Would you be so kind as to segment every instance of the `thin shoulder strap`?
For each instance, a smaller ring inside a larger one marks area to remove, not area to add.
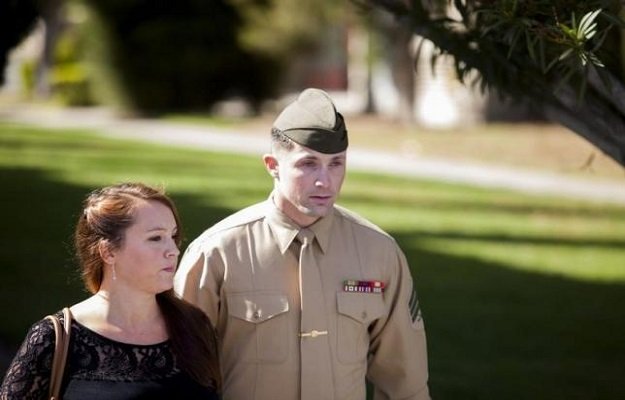
[[[62,327],[59,320],[55,315],[49,315],[45,318],[50,320],[53,324],[55,332],[55,348],[51,373],[49,392],[51,400],[60,400],[60,391],[68,353],[71,330],[72,315],[68,307],[63,308],[64,322]]]

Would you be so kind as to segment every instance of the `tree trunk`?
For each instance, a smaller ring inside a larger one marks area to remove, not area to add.
[[[414,116],[415,90],[414,86],[415,78],[414,59],[410,47],[412,37],[412,33],[400,25],[398,28],[390,37],[392,41],[390,46],[391,50],[392,73],[394,83],[399,95],[399,119],[402,123],[411,124],[414,120]]]
[[[370,15],[366,20],[367,38],[367,46],[366,69],[366,100],[364,112],[367,114],[375,114],[376,112],[375,102],[373,96],[373,75],[374,53],[374,43],[373,34],[374,36],[373,28]]]
[[[62,27],[62,10],[63,0],[46,0],[41,2],[41,13],[45,26],[44,46],[41,57],[37,66],[36,75],[36,90],[37,96],[45,99],[49,97],[51,92],[50,75],[50,71],[52,67],[54,59],[54,48]]]
[[[625,167],[625,118],[621,113],[593,91],[586,93],[583,103],[579,103],[575,91],[568,86],[555,92],[555,97],[560,104],[552,104],[546,103],[545,111],[548,118],[567,127],[587,140],[621,165]]]

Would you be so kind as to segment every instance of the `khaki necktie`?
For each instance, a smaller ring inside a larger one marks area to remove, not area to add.
[[[301,244],[299,263],[299,280],[301,307],[300,337],[301,369],[301,400],[308,400],[333,399],[334,392],[327,321],[325,301],[320,270],[315,257],[314,232],[304,228],[299,232],[297,237]]]

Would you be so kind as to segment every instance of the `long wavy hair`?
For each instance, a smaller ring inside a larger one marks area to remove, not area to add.
[[[179,248],[181,240],[181,225],[179,215],[173,202],[164,192],[141,183],[124,183],[94,190],[87,197],[76,227],[74,237],[75,252],[78,259],[84,284],[89,292],[95,293],[99,290],[102,283],[104,271],[104,263],[100,255],[99,247],[102,242],[107,242],[114,249],[120,248],[124,241],[126,230],[135,222],[137,205],[140,200],[161,202],[171,210],[175,218],[178,233],[175,239]],[[181,299],[171,289],[156,295],[157,302],[164,318],[178,367],[202,385],[221,390],[221,378],[219,366],[216,333],[209,319],[200,309]]]

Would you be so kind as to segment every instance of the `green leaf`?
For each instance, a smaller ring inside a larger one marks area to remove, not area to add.
[[[570,28],[566,25],[562,23],[559,23],[558,26],[567,36],[572,37],[576,37],[576,33],[575,29],[572,29]]]
[[[594,30],[588,33],[584,33],[583,35],[587,41],[588,40],[591,39],[597,32],[598,31]],[[594,23],[593,28],[597,25],[595,24]]]
[[[597,38],[593,41],[594,45],[590,50],[591,52],[595,52],[599,50],[603,44],[607,37],[607,35],[609,31],[607,30],[603,30]]]
[[[625,20],[617,16],[607,13],[603,13],[602,16],[603,17],[608,20],[608,21],[611,25],[615,25],[617,28],[621,29],[625,29]]]
[[[605,66],[599,58],[593,53],[589,53],[588,56],[589,59],[591,63],[592,64],[598,67],[605,67]]]
[[[595,27],[596,27],[596,23],[593,24],[594,19],[597,17],[602,10],[598,9],[596,10],[588,13],[583,16],[580,22],[579,29],[578,27],[578,32],[584,32],[584,33],[591,30]]]
[[[543,73],[547,72],[546,66],[545,45],[543,39],[539,37],[537,40],[538,40],[539,57],[539,61],[541,69],[542,69]]]
[[[579,53],[579,57],[581,61],[583,66],[585,66],[586,65],[588,61],[588,58],[586,54],[587,53],[581,52]]]
[[[508,45],[510,46],[507,54],[507,58],[510,58],[514,50],[515,50],[516,44],[517,43],[521,33],[519,30],[515,30],[512,36],[511,43]]]
[[[555,58],[549,63],[544,71],[545,73],[549,71],[559,60],[560,62],[560,58],[558,57],[559,58]]]
[[[481,36],[483,37],[487,35],[490,31],[498,28],[506,23],[508,21],[500,20],[493,24],[482,29],[480,35]]]
[[[570,48],[566,50],[558,57],[558,59],[556,60],[560,61],[565,59],[570,56],[574,49]]]
[[[561,87],[567,84],[568,82],[576,72],[575,69],[571,68],[568,68],[568,70],[564,77],[559,80],[556,86],[556,90]]]
[[[526,41],[526,45],[528,52],[529,55],[532,61],[537,62],[536,56],[535,49],[534,50],[535,43],[534,39],[530,36],[529,32],[525,32]]]

